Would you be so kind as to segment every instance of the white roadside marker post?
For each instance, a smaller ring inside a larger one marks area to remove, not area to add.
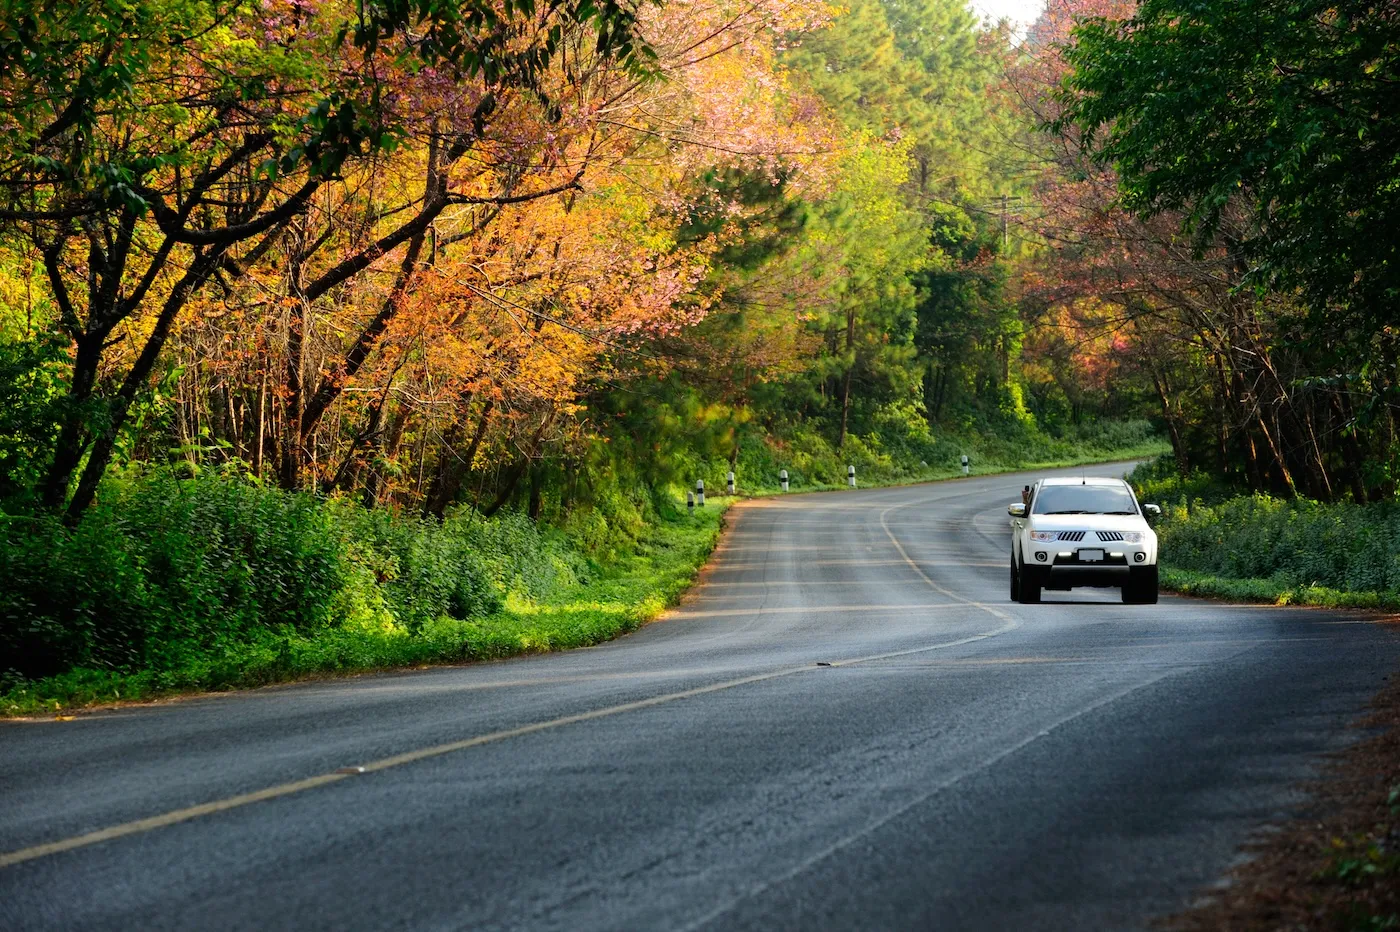
[[[969,457],[966,455],[961,455],[961,463],[963,471],[963,475],[965,476],[969,475],[970,470],[969,461]]]
[[[733,496],[736,492],[735,472],[731,470],[727,475],[727,490],[729,495]]]
[[[780,482],[782,490],[785,493],[789,491],[789,479],[788,472],[785,468],[780,471]]]
[[[856,477],[856,473],[854,465],[848,465],[847,472],[848,484],[850,488],[857,488]]]
[[[699,507],[703,508],[705,504],[705,499],[704,482],[702,478],[696,481],[696,495],[698,508]]]
[[[686,498],[688,513],[693,516],[695,507],[694,493],[687,491]]]

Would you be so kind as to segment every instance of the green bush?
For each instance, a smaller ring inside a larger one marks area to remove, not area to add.
[[[283,494],[241,481],[212,477],[181,481],[166,472],[130,473],[106,482],[98,502],[71,533],[52,518],[0,517],[0,563],[11,569],[0,589],[0,642],[14,670],[26,676],[47,675],[76,665],[118,669],[169,667],[190,651],[208,650],[221,641],[242,638],[253,628],[273,625],[310,630],[333,622],[345,588],[353,581],[344,540],[329,513],[312,496]]]
[[[460,510],[441,523],[273,489],[243,479],[212,474],[182,480],[167,470],[130,471],[106,481],[97,503],[71,532],[51,517],[0,516],[0,564],[8,569],[0,591],[0,645],[9,674],[29,678],[53,675],[75,667],[103,670],[172,670],[256,640],[267,632],[309,634],[335,627],[399,629],[412,635],[443,617],[478,620],[499,611],[510,593],[541,600],[587,576],[587,562],[558,540],[550,540],[526,517],[506,513],[487,522],[469,510]]]
[[[1197,471],[1187,476],[1181,475],[1173,458],[1165,455],[1137,467],[1129,477],[1141,501],[1161,504],[1198,502],[1206,504],[1216,504],[1244,494],[1247,490],[1227,483],[1217,474]]]
[[[1352,592],[1400,592],[1400,506],[1381,504],[1361,506],[1348,503],[1322,504],[1307,500],[1282,500],[1263,495],[1236,497],[1212,506],[1199,501],[1166,505],[1158,530],[1164,561],[1173,567],[1238,579],[1272,579],[1288,587],[1313,586]]]
[[[1346,502],[1326,504],[1304,499],[1280,499],[1261,494],[1244,494],[1203,473],[1181,478],[1167,461],[1141,467],[1130,476],[1142,500],[1160,503],[1164,513],[1157,526],[1164,568],[1180,576],[1181,587],[1204,593],[1281,601],[1300,601],[1327,604],[1385,605],[1400,599],[1400,503],[1358,505]]]
[[[672,503],[638,529],[633,546],[610,564],[596,564],[559,531],[542,530],[522,515],[500,514],[487,521],[465,509],[438,523],[264,488],[219,476],[180,481],[164,475],[130,473],[103,490],[102,501],[72,533],[56,522],[10,519],[0,523],[0,558],[17,571],[0,586],[0,650],[14,668],[0,672],[0,714],[22,714],[183,690],[255,685],[311,674],[496,657],[594,644],[633,629],[675,600],[717,540],[722,506],[689,516]],[[281,540],[278,568],[250,559],[245,535],[256,515],[270,536]],[[285,581],[307,571],[313,578],[338,582],[300,592],[300,603]],[[261,595],[253,581],[278,573],[285,579]],[[311,557],[327,554],[330,561],[318,568]],[[606,523],[602,510],[584,509]]]
[[[66,401],[65,375],[70,364],[67,354],[68,341],[55,332],[29,339],[13,341],[0,338],[0,508],[20,509],[33,506],[33,492],[42,486],[43,465],[49,461]]]

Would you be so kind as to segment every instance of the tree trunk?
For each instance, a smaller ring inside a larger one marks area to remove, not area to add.
[[[491,505],[481,511],[484,517],[490,517],[500,510],[511,499],[520,480],[531,464],[537,452],[544,433],[553,420],[552,411],[541,423],[533,435],[531,442],[525,453],[507,472],[505,481]]]
[[[842,449],[847,435],[850,405],[851,390],[854,371],[856,364],[855,342],[856,324],[856,311],[850,309],[847,313],[846,334],[846,351],[850,357],[842,384],[841,393],[841,420],[838,438],[836,446],[838,450]]]
[[[264,464],[264,459],[266,427],[267,375],[265,369],[260,372],[255,418],[255,431],[252,467],[252,471],[255,476],[261,477]]]
[[[838,438],[836,446],[838,450],[842,449],[847,435],[850,404],[850,396],[853,372],[853,365],[846,372],[842,387],[842,403],[841,418]]]
[[[185,274],[167,296],[152,331],[118,391],[109,404],[107,423],[103,431],[96,439],[65,517],[67,524],[74,525],[94,499],[97,489],[114,452],[117,440],[129,414],[130,406],[138,393],[146,387],[151,373],[168,337],[175,317],[190,295],[202,287],[214,271],[223,253],[222,249],[216,248],[197,256]]]
[[[100,334],[82,334],[75,339],[76,349],[73,373],[54,456],[46,477],[42,501],[47,510],[58,511],[64,506],[73,473],[81,461],[87,445],[85,420],[89,403],[92,399],[104,336]]]
[[[1340,428],[1341,448],[1346,475],[1350,485],[1353,499],[1357,504],[1366,504],[1369,498],[1364,476],[1364,455],[1353,431],[1348,429],[1353,419],[1350,409],[1350,404],[1343,395],[1331,393],[1331,402],[1339,420]]]
[[[1179,474],[1183,476],[1189,475],[1190,469],[1188,455],[1181,433],[1177,417],[1172,408],[1164,377],[1149,357],[1148,367],[1169,432],[1171,443]]]
[[[531,470],[531,479],[527,510],[528,517],[533,521],[538,521],[542,508],[542,492],[544,473],[543,464],[536,463]]]
[[[288,352],[286,371],[286,395],[279,481],[282,488],[292,492],[299,487],[301,467],[304,453],[300,428],[304,403],[305,335],[305,306],[300,300],[294,300],[289,311],[287,340]]]
[[[494,406],[494,399],[487,399],[483,407],[471,440],[465,452],[458,456],[449,449],[443,450],[438,473],[434,478],[424,505],[424,514],[442,518],[447,508],[455,502],[460,493],[463,482],[470,472],[477,452],[487,430]]]

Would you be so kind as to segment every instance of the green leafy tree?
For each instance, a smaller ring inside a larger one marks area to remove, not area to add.
[[[1400,20],[1392,3],[1319,0],[1233,0],[1227,3],[1144,0],[1130,20],[1087,20],[1076,32],[1058,127],[1077,126],[1098,162],[1117,167],[1123,204],[1143,217],[1178,210],[1200,245],[1211,244],[1232,204],[1242,199],[1252,208],[1254,222],[1234,245],[1256,284],[1304,293],[1320,325],[1351,330],[1363,345],[1396,320],[1400,305],[1400,243],[1390,232],[1400,227]],[[1394,340],[1388,337],[1376,347],[1393,358]]]

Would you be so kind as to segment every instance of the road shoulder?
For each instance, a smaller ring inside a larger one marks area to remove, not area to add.
[[[1329,759],[1318,779],[1305,786],[1309,797],[1292,820],[1258,835],[1243,847],[1244,861],[1192,908],[1162,920],[1157,927],[1175,932],[1205,932],[1209,930],[1376,930],[1400,928],[1400,726],[1400,676],[1392,675],[1387,686],[1374,698],[1369,712],[1351,726],[1366,736]]]

